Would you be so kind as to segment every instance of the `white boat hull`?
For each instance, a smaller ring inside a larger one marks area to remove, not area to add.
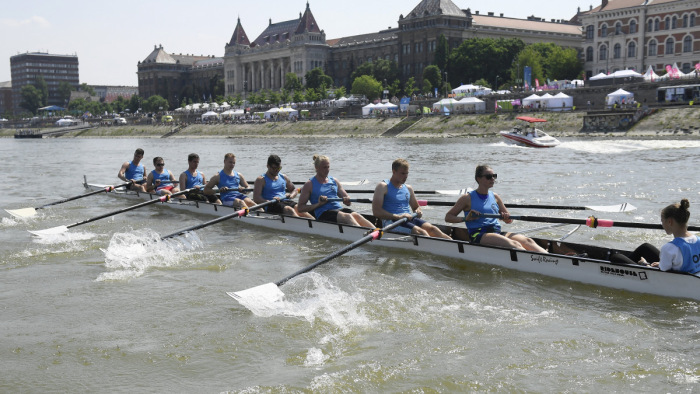
[[[514,142],[521,145],[538,148],[549,148],[557,146],[560,144],[560,141],[546,134],[540,137],[535,137],[531,134],[529,135],[525,135],[511,131],[501,131],[500,134],[505,138],[510,141]]]
[[[460,260],[466,263],[478,263],[606,287],[675,298],[686,298],[700,301],[700,277],[690,274],[660,271],[659,269],[634,265],[614,265],[602,257],[614,252],[607,249],[584,245],[543,240],[536,240],[556,252],[571,251],[587,251],[592,258],[583,258],[561,254],[544,254],[471,244],[465,241],[449,240],[419,236],[407,236],[388,233],[382,239],[366,244],[431,254]],[[367,232],[366,228],[315,221],[310,219],[267,214],[260,212],[251,212],[249,216],[231,220],[271,229],[327,237],[350,243],[362,238]],[[215,216],[224,216],[234,212],[234,208],[206,203],[182,200],[168,202],[161,205],[179,210]],[[105,195],[130,200],[146,201],[159,197],[146,193],[125,192],[119,189]],[[454,236],[463,237],[465,229],[445,226],[446,231],[452,230]],[[103,189],[105,185],[85,184],[89,190]]]

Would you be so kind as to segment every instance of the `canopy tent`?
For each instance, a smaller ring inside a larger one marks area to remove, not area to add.
[[[280,112],[280,108],[276,107],[274,107],[264,112],[264,118],[268,119]]]
[[[589,78],[589,80],[593,81],[607,78],[609,76],[606,74],[601,72],[601,73],[598,74]]]
[[[214,120],[214,119],[218,120],[220,117],[221,116],[217,113],[212,111],[211,111],[204,113],[201,117],[202,121],[210,120]]]
[[[663,80],[680,79],[686,76],[678,67],[676,62],[672,66],[670,65],[666,65],[666,74],[662,76],[659,77],[658,80]]]
[[[458,106],[460,106],[459,101],[452,98],[445,98],[433,104],[433,108],[439,110],[445,107],[449,106],[453,107]]]
[[[65,108],[54,105],[50,105],[52,106],[47,106],[39,108],[38,107],[38,111],[64,111],[67,109]]]
[[[396,111],[398,110],[398,106],[394,104],[388,102],[386,103],[380,103],[375,105],[375,110],[390,111]]]
[[[466,97],[458,101],[463,107],[467,112],[480,113],[484,113],[486,109],[486,103],[483,101],[475,97]]]
[[[651,65],[650,65],[645,73],[644,75],[643,73],[643,78],[647,81],[655,81],[659,80],[659,75],[655,73]]]
[[[522,106],[526,107],[531,106],[536,106],[542,99],[541,97],[535,94],[533,94],[523,99],[522,100]]]
[[[61,119],[57,121],[56,122],[55,124],[60,127],[64,126],[68,126],[77,124],[77,121],[70,119]]]
[[[289,107],[284,107],[279,110],[278,113],[280,117],[286,116],[289,120],[290,119],[295,116],[298,116],[298,111]]]
[[[569,96],[562,92],[561,92],[549,99],[547,106],[550,110],[559,111],[566,109],[573,109],[573,97]]]
[[[634,99],[634,94],[626,91],[622,89],[618,89],[616,92],[611,93],[606,96],[606,102],[608,106],[613,106],[611,105],[616,104],[631,103]]]
[[[362,114],[363,116],[367,116],[375,109],[376,105],[371,103],[363,107],[362,108]]]
[[[452,90],[452,93],[459,95],[474,95],[474,96],[490,94],[492,91],[492,89],[483,86],[470,84],[465,84],[467,85],[462,85]]]

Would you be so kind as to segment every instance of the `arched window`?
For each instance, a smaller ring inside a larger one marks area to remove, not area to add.
[[[594,52],[593,47],[588,46],[586,50],[586,61],[588,62],[593,61]]]
[[[637,24],[636,20],[632,19],[629,24],[629,33],[632,34],[636,33],[637,31]]]
[[[607,58],[607,47],[606,45],[602,45],[599,50],[599,60],[606,60]]]
[[[686,13],[682,18],[682,27],[684,28],[688,27],[688,16]]]
[[[671,29],[676,29],[677,27],[677,17],[674,15],[671,20]]]
[[[656,41],[652,39],[649,43],[648,46],[648,56],[656,56],[657,54],[657,43]]]
[[[654,23],[654,22],[651,18],[648,22],[647,31],[653,31]]]
[[[590,25],[586,27],[586,39],[593,39],[594,37],[594,26],[592,25]]]
[[[683,52],[692,52],[693,42],[691,36],[686,36],[683,41]]]
[[[630,58],[636,58],[636,44],[634,41],[630,41],[627,47],[627,57]]]
[[[613,51],[613,58],[615,59],[619,59],[621,56],[621,45],[618,43],[617,42],[614,46]]]
[[[657,17],[654,21],[654,31],[659,31],[660,27],[660,19],[658,18]]]
[[[670,55],[674,54],[674,39],[669,37],[666,41],[665,44],[665,54]]]
[[[696,15],[695,13],[691,13],[689,20],[689,25],[690,27],[694,27],[696,24]]]
[[[667,16],[664,20],[664,30],[668,30],[670,27],[670,18],[668,17]]]
[[[616,22],[615,27],[615,35],[619,35],[622,34],[622,26],[621,22]]]
[[[603,24],[601,27],[601,37],[607,37],[607,24]]]

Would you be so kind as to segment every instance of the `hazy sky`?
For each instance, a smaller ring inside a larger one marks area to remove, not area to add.
[[[223,56],[225,44],[229,41],[238,17],[251,41],[263,31],[271,18],[273,23],[294,19],[305,10],[307,0],[265,0],[261,1],[223,0],[194,1],[170,0],[123,0],[112,2],[101,0],[28,0],[24,1],[5,1],[0,12],[0,81],[11,81],[9,57],[19,53],[40,51],[55,54],[77,54],[79,59],[80,82],[95,85],[137,85],[137,62],[146,58],[156,45],[162,44],[165,50],[170,53]],[[355,0],[347,1],[325,0],[310,0],[309,4],[319,26],[325,31],[327,39],[374,32],[391,27],[397,27],[398,15],[409,13],[420,0]],[[547,19],[568,19],[575,15],[578,6],[585,11],[600,4],[600,0],[548,0],[542,1],[500,0],[488,5],[472,0],[452,0],[462,9],[469,8],[473,11],[503,13],[505,17],[522,18],[533,15]]]

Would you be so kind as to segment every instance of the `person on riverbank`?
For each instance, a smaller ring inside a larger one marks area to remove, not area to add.
[[[450,239],[449,235],[444,234],[438,227],[426,221],[421,219],[422,212],[414,193],[413,188],[405,183],[409,173],[409,163],[404,159],[396,159],[392,164],[392,175],[390,179],[380,182],[375,189],[372,204],[373,215],[382,220],[384,227],[403,218],[411,219],[391,231],[407,234],[412,234]],[[416,217],[412,219],[412,212],[417,213]]]
[[[215,195],[204,195],[202,190],[206,184],[206,176],[200,171],[198,171],[198,167],[200,160],[199,155],[195,153],[188,154],[188,169],[180,174],[179,179],[179,184],[184,190],[193,188],[198,189],[184,194],[187,199],[197,201],[207,201],[214,204],[218,199]]]
[[[314,218],[307,212],[299,212],[296,207],[298,203],[291,201],[297,194],[297,190],[289,178],[285,175],[280,173],[282,166],[282,162],[280,157],[273,154],[268,157],[267,164],[267,171],[258,177],[254,183],[254,194],[253,199],[256,204],[260,204],[275,199],[279,201],[278,203],[266,206],[265,209],[267,213],[283,214],[291,216],[300,216],[310,218]]]
[[[700,272],[700,237],[688,232],[688,222],[690,215],[689,208],[690,204],[688,199],[682,199],[680,203],[671,204],[661,211],[661,224],[666,233],[675,236],[673,240],[662,246],[660,251],[652,245],[645,243],[641,245],[628,257],[619,253],[611,256],[611,262],[621,264],[637,264],[658,267],[663,271],[673,271],[686,272],[694,274]]]
[[[469,242],[476,244],[489,245],[546,253],[548,252],[541,247],[532,239],[521,234],[501,232],[499,219],[482,217],[481,214],[500,214],[503,221],[508,224],[513,222],[508,211],[499,195],[489,190],[494,186],[497,175],[489,165],[478,165],[475,171],[475,179],[478,185],[477,189],[459,197],[455,204],[445,215],[445,221],[449,223],[456,223],[465,222],[469,235]]]
[[[164,167],[164,159],[161,157],[154,157],[153,162],[155,169],[149,173],[146,184],[147,186],[147,192],[151,192],[155,191],[156,194],[161,195],[169,195],[180,191],[178,187],[174,183],[176,180],[172,173]]]
[[[145,165],[140,163],[144,156],[144,149],[138,148],[135,152],[132,160],[124,162],[118,173],[118,178],[125,182],[132,182],[125,188],[128,190],[134,190],[144,192],[146,192],[146,170]]]
[[[215,204],[231,206],[238,208],[245,206],[250,207],[256,205],[248,196],[243,193],[245,189],[250,187],[244,176],[233,169],[236,163],[236,156],[232,153],[226,153],[224,157],[224,166],[222,170],[211,178],[204,188],[204,195],[216,198],[214,199]],[[218,186],[219,198],[217,199],[215,195],[214,186]]]
[[[329,198],[342,198],[345,205],[350,206],[351,202],[347,193],[343,188],[342,184],[335,178],[329,176],[330,168],[330,160],[327,156],[321,155],[314,155],[313,159],[316,172],[315,176],[305,183],[300,192],[299,201],[297,208],[299,212],[312,212],[312,215],[319,221],[331,222],[372,228],[375,226],[360,214],[348,208],[343,208],[339,201],[328,201]]]

